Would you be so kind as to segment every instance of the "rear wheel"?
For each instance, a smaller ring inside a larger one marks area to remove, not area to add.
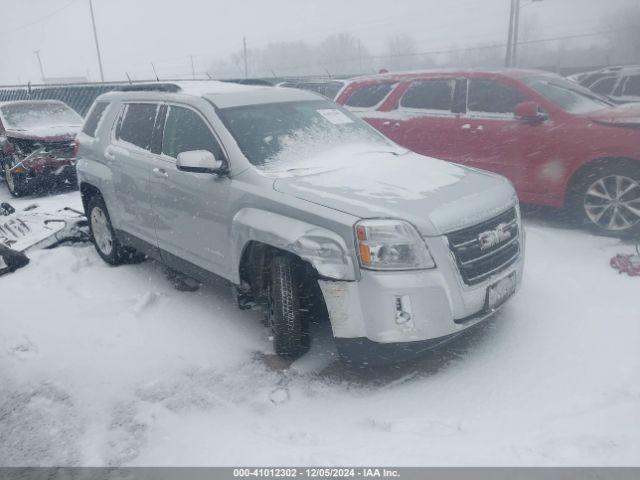
[[[301,265],[291,256],[287,255],[275,256],[271,262],[270,280],[267,295],[267,319],[272,329],[274,348],[276,354],[282,357],[292,359],[298,358],[308,350],[310,345],[309,332],[308,309],[304,308],[307,291],[303,277]]]
[[[580,223],[599,233],[615,236],[631,236],[640,234],[640,165],[636,165],[624,163],[617,163],[593,167],[587,170],[580,176],[573,189],[571,207]]]
[[[144,256],[129,247],[123,246],[116,237],[104,200],[100,195],[94,195],[88,203],[87,213],[91,235],[95,248],[102,259],[106,262],[112,265],[119,265],[125,263],[132,263],[144,259]]]
[[[11,171],[18,162],[14,157],[4,159],[3,166],[3,170],[4,176],[8,189],[12,196],[17,197],[25,195],[29,193],[24,173],[12,173]]]

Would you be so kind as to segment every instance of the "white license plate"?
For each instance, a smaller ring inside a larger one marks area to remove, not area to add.
[[[487,293],[487,305],[489,309],[494,309],[498,307],[514,294],[516,289],[516,272],[512,272],[511,274],[503,278],[488,288]]]

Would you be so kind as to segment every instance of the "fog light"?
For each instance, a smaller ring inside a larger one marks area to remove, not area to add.
[[[408,295],[398,296],[394,297],[394,302],[395,320],[398,325],[404,325],[412,321],[412,311],[410,299]]]

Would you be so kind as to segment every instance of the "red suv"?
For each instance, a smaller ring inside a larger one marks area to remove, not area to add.
[[[362,117],[392,140],[416,152],[499,173],[510,179],[515,186],[522,202],[568,208],[583,223],[600,232],[612,234],[640,234],[640,103],[616,107],[604,98],[559,76],[540,71],[507,69],[499,71],[436,71],[378,75],[355,79],[341,91],[336,100]]]

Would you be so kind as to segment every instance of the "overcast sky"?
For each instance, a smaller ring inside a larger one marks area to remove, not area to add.
[[[105,74],[108,80],[122,80],[128,71],[133,78],[151,78],[150,61],[155,63],[161,77],[190,72],[189,55],[195,55],[196,70],[203,71],[215,58],[223,58],[242,47],[242,37],[246,36],[249,47],[259,47],[275,41],[300,40],[317,43],[332,33],[350,32],[358,36],[372,54],[383,54],[388,36],[406,32],[414,37],[419,51],[505,41],[508,23],[509,0],[150,0],[93,0]],[[0,0],[0,84],[41,82],[35,51],[39,49],[46,77],[87,76],[93,81],[99,78],[89,12],[89,0]],[[639,0],[544,0],[522,9],[522,18],[535,17],[536,37],[589,33],[602,29],[601,19],[617,8],[637,4]],[[600,36],[584,40],[594,42],[605,41]]]

